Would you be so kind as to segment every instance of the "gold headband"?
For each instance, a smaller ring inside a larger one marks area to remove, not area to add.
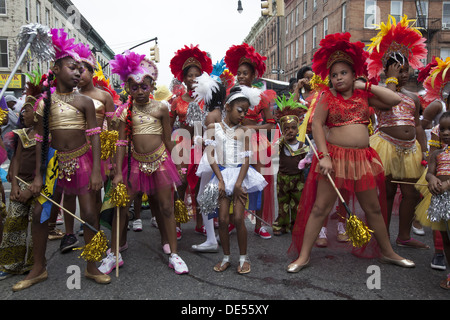
[[[196,59],[192,57],[189,57],[185,62],[182,67],[182,71],[183,70],[188,67],[192,66],[196,66],[197,67],[201,70],[202,70],[202,66],[200,62]]]
[[[346,53],[342,51],[338,50],[339,51],[335,51],[329,58],[327,64],[327,69],[330,69],[333,64],[337,62],[347,62],[351,64],[352,66],[354,63],[354,62],[350,56]]]
[[[285,123],[290,123],[294,121],[297,123],[299,123],[299,118],[295,115],[288,115],[281,117],[280,121],[282,129],[283,129]]]

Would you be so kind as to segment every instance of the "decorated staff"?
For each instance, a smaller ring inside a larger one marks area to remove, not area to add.
[[[30,53],[34,57],[42,61],[52,61],[55,54],[50,33],[50,29],[48,27],[38,24],[29,24],[21,27],[20,33],[17,38],[18,44],[18,52],[20,56],[9,76],[0,94],[0,99],[2,98],[19,67],[25,59],[27,54]]]
[[[74,214],[60,205],[42,192],[41,191],[40,195],[76,219],[95,233],[95,235],[88,244],[80,248],[76,248],[75,250],[82,250],[80,257],[89,262],[97,262],[101,261],[105,254],[107,249],[107,244],[108,242],[106,236],[102,230],[98,230],[91,225]],[[25,181],[16,176],[16,179],[24,184],[24,185],[29,186]]]
[[[126,187],[123,183],[119,183],[116,188],[112,190],[111,198],[111,202],[116,206],[116,222],[117,226],[116,231],[116,265],[119,265],[119,250],[120,228],[120,207],[126,207],[130,201],[127,191]],[[120,276],[119,275],[119,268],[116,268],[116,277]]]

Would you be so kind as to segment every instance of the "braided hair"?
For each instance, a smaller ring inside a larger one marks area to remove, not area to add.
[[[51,98],[51,87],[54,76],[53,72],[50,71],[48,77],[48,86],[43,87],[44,95],[43,125],[43,139],[41,153],[41,161],[40,172],[43,176],[45,174],[47,166],[47,161],[49,146],[49,136],[50,132],[49,127],[49,119],[51,104],[52,103]]]
[[[217,108],[221,108],[219,109],[222,110],[224,106],[224,103],[227,93],[226,89],[224,85],[218,82],[218,86],[219,90],[217,91],[212,90],[212,96],[210,101],[208,101],[208,111],[210,112]]]
[[[127,180],[127,184],[131,187],[131,184],[129,180],[130,176],[131,164],[131,148],[133,133],[132,115],[133,101],[133,97],[129,94],[127,112],[125,132],[126,132],[126,136],[128,140],[128,159]]]

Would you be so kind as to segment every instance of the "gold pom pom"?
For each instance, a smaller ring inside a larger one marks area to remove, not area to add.
[[[104,160],[111,158],[116,152],[116,145],[118,138],[118,131],[114,130],[105,130],[100,133],[101,152],[101,159]]]
[[[123,207],[127,206],[130,200],[128,195],[126,186],[122,183],[119,183],[116,188],[114,188],[111,192],[111,196],[110,201],[117,207]]]
[[[180,223],[186,223],[190,220],[189,219],[188,211],[185,204],[183,200],[179,199],[175,201],[175,204],[174,213],[176,221]]]
[[[108,241],[106,236],[103,231],[99,231],[91,240],[88,244],[80,248],[74,248],[74,250],[82,250],[80,257],[89,262],[101,262],[104,257],[108,248]]]
[[[373,231],[368,228],[356,215],[352,214],[348,220],[347,218],[346,231],[348,236],[354,247],[361,247],[368,243],[371,238],[371,234]]]

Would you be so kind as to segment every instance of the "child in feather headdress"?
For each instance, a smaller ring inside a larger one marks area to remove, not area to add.
[[[292,95],[288,101],[285,96],[277,98],[278,109],[275,113],[281,128],[282,135],[279,141],[279,170],[277,176],[278,212],[278,216],[272,226],[274,235],[281,235],[288,232],[294,224],[298,205],[305,180],[303,172],[299,167],[299,162],[304,159],[308,151],[308,147],[297,139],[299,129],[300,120],[304,111],[307,107],[295,101]]]

